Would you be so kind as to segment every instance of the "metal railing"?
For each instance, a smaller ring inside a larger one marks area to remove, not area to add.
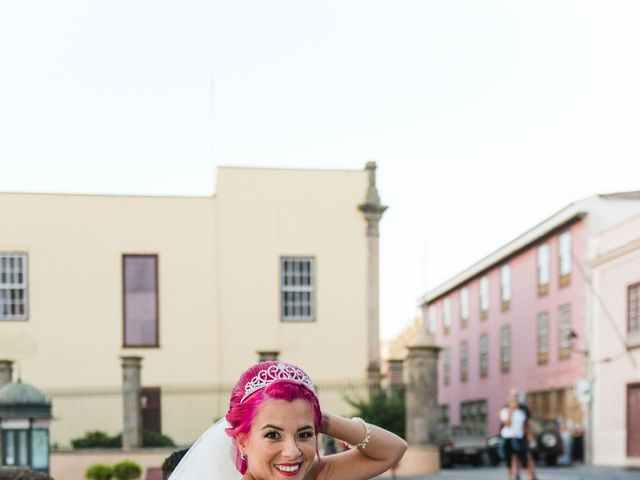
[[[43,393],[52,402],[53,418],[50,431],[52,449],[64,449],[71,448],[71,440],[83,437],[89,431],[102,431],[112,436],[122,432],[123,412],[122,387],[118,386],[111,387],[71,387],[42,389]],[[162,433],[172,438],[177,445],[189,445],[212,423],[226,414],[231,388],[231,384],[193,384],[191,385],[165,385],[160,387],[161,396],[160,409]],[[350,417],[355,409],[346,400],[365,400],[369,397],[366,380],[356,380],[326,380],[315,384],[320,402],[323,408]]]

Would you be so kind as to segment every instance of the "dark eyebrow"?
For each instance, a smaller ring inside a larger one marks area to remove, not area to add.
[[[273,429],[279,431],[284,431],[284,429],[280,427],[271,424],[267,424],[262,427],[263,431],[265,429]],[[296,430],[299,432],[305,430],[312,429],[314,428],[310,425],[306,425]]]
[[[284,431],[282,428],[271,424],[267,424],[262,427],[263,431],[265,429],[274,429],[280,431]]]

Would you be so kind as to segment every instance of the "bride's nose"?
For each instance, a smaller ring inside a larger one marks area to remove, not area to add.
[[[287,458],[291,458],[293,459],[297,458],[301,455],[301,451],[297,445],[294,439],[287,439],[283,447],[283,456]]]

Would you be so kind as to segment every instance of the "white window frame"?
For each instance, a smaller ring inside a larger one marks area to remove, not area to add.
[[[501,268],[501,298],[503,303],[509,303],[511,299],[511,272],[509,264],[504,264]]]
[[[489,279],[487,275],[485,275],[480,278],[480,307],[481,311],[486,312],[488,311],[490,306],[489,297]]]
[[[550,254],[549,243],[544,244],[539,246],[537,250],[537,269],[538,275],[537,282],[539,286],[545,286],[549,284],[550,276]]]
[[[572,236],[570,231],[566,231],[559,235],[559,273],[561,277],[563,277],[571,274],[572,270],[572,261],[571,254],[572,240]]]
[[[451,327],[451,306],[450,299],[451,298],[447,297],[443,299],[443,327],[445,331],[449,331]]]
[[[12,252],[2,252],[0,255],[0,320],[27,320],[29,315],[28,274],[28,257],[27,253]],[[21,291],[23,296],[21,300],[11,298],[12,292]],[[14,310],[18,305],[23,305],[23,313],[18,313]],[[21,274],[21,282],[18,275]]]
[[[316,301],[315,297],[316,271],[315,258],[310,256],[282,256],[280,260],[280,317],[282,322],[300,322],[315,321],[316,317]],[[295,269],[287,271],[285,269],[286,263],[297,264],[304,263],[308,263],[309,267],[308,273],[309,279],[309,285],[303,284],[300,281],[304,273]],[[309,302],[300,302],[296,300],[288,301],[285,299],[288,294],[309,294]],[[288,312],[289,308],[294,309],[293,313]],[[287,279],[294,281],[287,283]]]
[[[437,329],[437,314],[436,305],[429,305],[428,308],[429,330],[432,334],[435,334]]]
[[[469,302],[468,287],[462,287],[459,292],[460,308],[460,316],[462,321],[466,323],[469,318]]]

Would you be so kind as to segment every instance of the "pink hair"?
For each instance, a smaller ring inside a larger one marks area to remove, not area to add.
[[[322,426],[322,415],[318,399],[314,392],[302,384],[288,380],[277,380],[266,387],[253,393],[240,403],[245,393],[244,386],[261,371],[271,366],[280,364],[289,365],[276,361],[266,361],[251,366],[242,373],[238,381],[232,389],[229,409],[226,415],[226,419],[230,425],[226,430],[227,434],[235,439],[241,434],[247,434],[250,430],[254,419],[260,406],[265,400],[274,399],[285,400],[291,402],[298,399],[308,400],[313,410],[315,434],[320,433]],[[247,469],[247,461],[240,456],[240,452],[237,448],[235,461],[237,469],[244,475]]]

